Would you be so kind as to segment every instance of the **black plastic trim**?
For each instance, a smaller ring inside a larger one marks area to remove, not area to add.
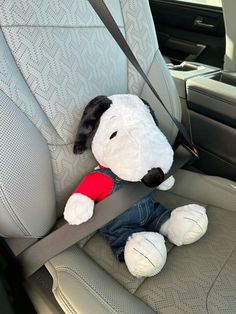
[[[223,13],[223,11],[222,7],[212,6],[211,6],[204,4],[195,4],[188,2],[184,2],[184,3],[177,0],[149,0],[150,3],[157,3],[165,5],[170,5],[178,7],[182,7],[194,9],[199,9],[204,10],[209,12],[222,13]]]
[[[220,97],[194,87],[189,87],[187,91],[188,95],[188,99],[187,104],[189,108],[197,112],[213,119],[219,122],[231,127],[236,128],[236,104],[222,97]],[[199,96],[205,97],[204,101],[199,100]]]
[[[235,148],[236,130],[235,128],[232,128],[196,112],[189,109],[192,134],[194,144],[219,157],[235,166],[236,166],[236,152]]]

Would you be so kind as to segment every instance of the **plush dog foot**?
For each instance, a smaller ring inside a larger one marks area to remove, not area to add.
[[[170,219],[168,220],[161,226],[160,233],[166,236],[169,240],[169,241],[178,246],[183,245],[190,244],[200,239],[205,233],[207,229],[208,224],[208,220],[205,208],[199,205],[193,204],[180,207],[172,211]]]
[[[131,235],[127,241],[125,248],[124,253],[125,260],[127,267],[132,275],[138,278],[143,277],[148,277],[153,276],[160,272],[164,265],[166,261],[167,253],[164,238],[161,234],[152,232],[139,232]]]
[[[171,176],[167,179],[156,188],[159,190],[164,191],[168,190],[172,188],[175,182],[175,180],[173,176]]]

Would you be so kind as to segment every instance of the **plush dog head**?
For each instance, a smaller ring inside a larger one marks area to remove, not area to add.
[[[92,151],[99,164],[110,169],[119,177],[124,180],[131,181],[138,181],[142,180],[146,185],[153,187],[159,185],[163,180],[165,175],[169,170],[173,161],[173,152],[172,148],[158,126],[154,113],[147,102],[134,95],[126,94],[124,95],[114,95],[109,97],[103,96],[99,96],[93,99],[86,107],[80,122],[74,146],[74,153],[81,153],[91,146]]]

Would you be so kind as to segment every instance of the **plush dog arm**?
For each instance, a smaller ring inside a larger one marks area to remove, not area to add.
[[[165,191],[171,189],[173,186],[175,182],[175,180],[173,176],[170,176],[170,177],[160,184],[157,188],[159,190]]]
[[[150,277],[155,275],[160,272],[165,264],[167,256],[167,252],[164,238],[161,234],[154,232],[139,232],[132,234],[128,239],[124,251],[124,256],[127,267],[132,275],[138,278],[143,277]]]
[[[67,222],[72,225],[79,225],[88,220],[92,217],[94,209],[94,201],[88,197],[80,193],[75,193],[70,196],[65,207],[64,213],[64,217]]]
[[[112,180],[103,174],[98,172],[92,172],[85,176],[81,181],[74,191],[74,192],[69,198],[65,207],[64,214],[65,219],[69,224],[74,225],[79,225],[88,220],[92,217],[94,210],[94,206],[95,202],[99,202],[100,201],[107,196],[108,196],[112,188],[113,184]]]
[[[169,241],[178,246],[189,244],[193,243],[200,239],[205,233],[207,229],[208,224],[208,220],[205,208],[196,204],[187,205],[177,208],[171,212],[171,217],[160,227],[160,233],[166,236],[169,240]]]

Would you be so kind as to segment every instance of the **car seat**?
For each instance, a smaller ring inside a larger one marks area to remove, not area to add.
[[[33,239],[43,237],[60,221],[67,198],[83,176],[97,164],[89,151],[79,156],[73,154],[73,142],[83,109],[87,102],[98,94],[135,93],[151,103],[160,123],[160,127],[172,144],[176,138],[177,130],[139,75],[130,64],[86,0],[21,0],[1,1],[0,20],[0,114],[1,118],[0,131],[1,148],[0,153],[0,235],[8,239],[18,239],[19,249],[22,238]],[[65,313],[163,313],[236,313],[236,227],[236,184],[228,180],[179,169],[174,188],[168,192],[155,192],[153,196],[171,208],[194,201],[206,206],[209,218],[209,229],[206,235],[195,244],[178,248],[169,244],[169,256],[164,269],[156,277],[139,279],[132,277],[124,265],[117,262],[102,237],[96,233],[53,258],[45,265],[53,280],[52,290],[57,302]],[[174,83],[159,50],[148,0],[106,0],[107,5],[134,53],[172,115],[181,120],[181,106]],[[40,289],[40,279],[47,275],[43,273],[37,282]],[[48,299],[52,298],[48,291]]]

